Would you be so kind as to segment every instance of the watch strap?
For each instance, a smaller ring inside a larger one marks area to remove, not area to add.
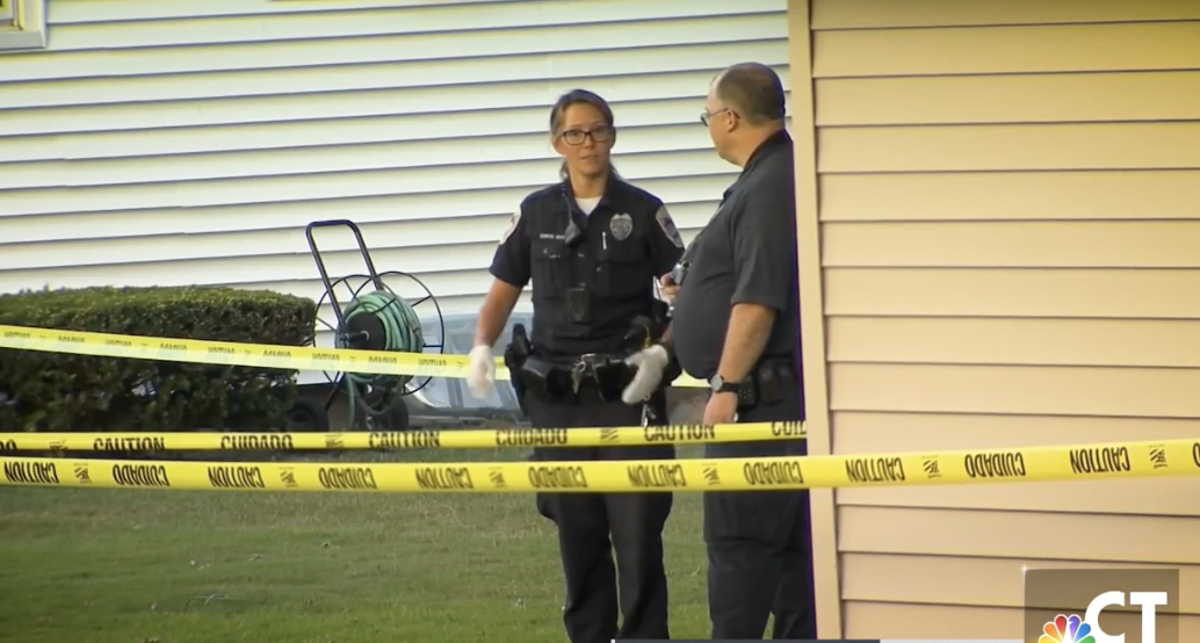
[[[724,380],[718,375],[709,380],[710,389],[715,393],[736,392],[740,391],[740,383],[736,382],[729,382]]]

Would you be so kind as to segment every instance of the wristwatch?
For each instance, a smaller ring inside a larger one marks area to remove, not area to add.
[[[728,392],[737,393],[740,388],[740,383],[734,382],[727,382],[719,374],[713,376],[709,381],[710,390],[714,393],[723,393]]]

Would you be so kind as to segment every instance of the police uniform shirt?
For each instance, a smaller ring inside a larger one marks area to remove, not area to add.
[[[661,199],[614,176],[590,214],[580,210],[567,180],[528,195],[512,217],[496,251],[489,271],[495,278],[522,289],[532,280],[533,323],[531,342],[553,354],[568,355],[609,352],[629,330],[635,316],[649,314],[654,298],[654,281],[669,272],[683,255],[684,243]],[[580,299],[586,299],[591,318],[581,321],[574,318],[571,305],[580,306]],[[573,220],[580,235],[572,240],[567,230]]]
[[[763,356],[793,357],[798,354],[798,319],[793,144],[785,129],[768,138],[749,158],[739,178],[725,193],[719,209],[689,247],[683,259],[690,264],[674,303],[672,335],[679,364],[691,377],[706,380],[717,374],[732,306],[738,303],[754,303],[776,309],[776,317]]]

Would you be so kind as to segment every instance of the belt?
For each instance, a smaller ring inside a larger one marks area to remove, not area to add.
[[[759,377],[765,372],[772,374],[798,376],[798,370],[793,358],[791,356],[769,355],[760,358],[750,370],[748,378],[753,379]],[[704,379],[707,383],[716,373],[714,372]]]
[[[621,356],[607,353],[589,353],[576,356],[544,355],[536,353],[525,364],[542,364],[531,369],[537,374],[530,373],[528,369],[522,369],[521,376],[523,380],[535,375],[531,381],[538,397],[549,400],[557,400],[576,397],[584,385],[594,385],[599,389],[601,397],[609,401],[619,399],[621,390],[632,380],[632,371]]]
[[[605,388],[610,388],[614,386],[622,386],[615,383],[623,379],[629,369],[622,358],[616,355],[601,353],[590,353],[558,362],[570,372],[571,379],[576,392],[582,383],[595,383]]]
[[[772,369],[778,374],[785,375],[797,376],[798,368],[792,356],[766,356],[758,362],[753,371],[760,374],[764,369]]]

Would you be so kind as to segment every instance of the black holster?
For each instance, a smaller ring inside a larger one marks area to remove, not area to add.
[[[510,374],[510,381],[517,399],[518,404],[524,414],[526,410],[524,400],[525,388],[521,373],[531,353],[531,346],[523,324],[516,324],[513,328],[512,339],[504,351],[504,362]]]
[[[602,398],[606,401],[615,401],[620,399],[624,388],[633,380],[633,370],[622,358],[613,356],[594,359],[591,367]]]
[[[552,402],[564,399],[573,392],[570,372],[560,365],[536,355],[530,355],[514,377],[521,380],[525,392],[543,401]]]
[[[738,410],[742,411],[751,409],[761,406],[771,406],[780,402],[783,397],[782,386],[784,377],[789,374],[796,375],[797,366],[788,360],[777,358],[768,358],[759,362],[739,388],[738,397]]]

